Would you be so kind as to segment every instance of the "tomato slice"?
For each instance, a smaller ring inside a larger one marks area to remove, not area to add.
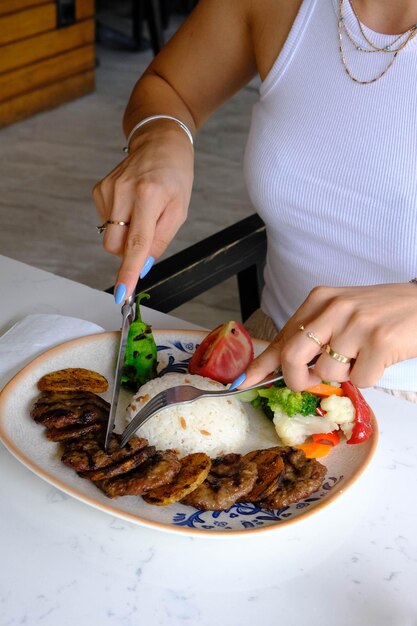
[[[254,357],[254,353],[252,341],[247,331],[239,322],[230,321],[217,327],[208,334],[193,354],[188,367],[190,373],[208,377],[225,384],[230,383],[245,370]]]

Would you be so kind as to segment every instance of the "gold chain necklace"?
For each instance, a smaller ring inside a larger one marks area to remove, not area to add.
[[[365,40],[372,49],[377,52],[393,53],[398,52],[406,46],[411,38],[416,34],[417,29],[417,25],[413,25],[411,28],[395,37],[395,39],[388,45],[382,48],[375,45],[367,36],[364,30],[361,22],[358,16],[352,0],[350,0],[350,5],[362,35]],[[396,48],[392,47],[405,36],[407,38]]]
[[[352,4],[352,9],[359,26],[361,33],[366,41],[371,46],[370,50],[356,43],[346,26],[343,11],[343,6],[344,0],[340,0],[338,29],[339,33],[339,49],[342,63],[347,74],[351,80],[359,84],[370,84],[375,82],[384,76],[392,66],[398,54],[409,42],[417,34],[417,24],[404,33],[400,35],[388,46],[381,48],[377,47],[369,40],[364,31]],[[360,80],[352,74],[347,64],[343,48],[343,30],[351,42],[359,52],[376,52],[389,53],[393,55],[386,68],[373,78],[369,80]],[[405,40],[398,47],[393,49],[392,46],[405,36],[407,36]]]

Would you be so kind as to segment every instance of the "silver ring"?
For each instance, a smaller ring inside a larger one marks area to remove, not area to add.
[[[327,344],[324,349],[329,356],[335,360],[340,363],[346,364],[351,362],[353,358],[347,357],[333,350],[329,344]]]

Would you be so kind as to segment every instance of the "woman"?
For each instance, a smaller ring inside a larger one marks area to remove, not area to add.
[[[94,197],[104,228],[104,248],[122,258],[114,296],[119,303],[132,292],[139,274],[144,277],[186,218],[193,177],[192,137],[208,116],[258,72],[262,81],[259,101],[254,108],[245,159],[245,175],[250,197],[267,226],[268,250],[262,309],[271,327],[282,328],[267,349],[236,384],[252,384],[281,364],[288,386],[302,390],[321,380],[351,381],[361,387],[374,385],[400,391],[415,400],[417,392],[417,285],[408,282],[417,275],[417,36],[417,0],[273,0],[200,0],[196,9],[147,70],[133,90],[124,119],[130,155],[95,187]],[[320,354],[313,372],[307,365],[315,355]]]

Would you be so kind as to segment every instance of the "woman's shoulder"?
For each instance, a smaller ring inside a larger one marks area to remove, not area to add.
[[[293,24],[303,0],[250,0],[247,8],[250,18],[253,45],[259,73],[262,80],[266,77],[282,48],[285,42]]]

